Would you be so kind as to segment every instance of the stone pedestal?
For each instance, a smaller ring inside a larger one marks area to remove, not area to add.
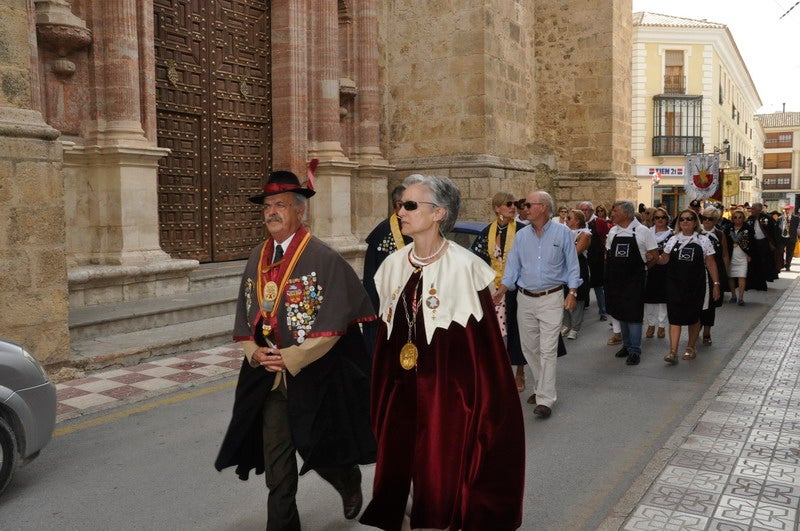
[[[157,179],[157,161],[169,151],[158,147],[93,146],[89,147],[69,146],[65,153],[65,168],[67,203],[67,219],[71,230],[67,243],[71,265],[140,265],[145,263],[168,260],[169,256],[160,249],[159,241]]]

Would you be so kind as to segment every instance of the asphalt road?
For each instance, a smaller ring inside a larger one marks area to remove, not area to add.
[[[261,475],[242,483],[230,469],[218,474],[212,465],[229,417],[235,382],[231,378],[60,425],[58,434],[36,461],[18,470],[7,492],[0,499],[0,529],[36,530],[165,529],[251,530],[264,528],[266,491]],[[643,363],[631,368],[612,355],[618,349],[604,344],[611,331],[607,323],[598,320],[594,305],[589,309],[580,338],[567,342],[569,354],[560,359],[558,373],[559,400],[550,419],[534,419],[531,406],[524,403],[530,391],[522,392],[527,444],[526,483],[523,530],[596,529],[703,394],[790,281],[788,276],[775,282],[768,293],[748,293],[748,306],[726,305],[718,314],[712,347],[699,347],[697,360],[667,367],[661,359],[668,349],[667,339],[644,339]],[[361,525],[343,520],[339,496],[312,472],[301,478],[298,502],[303,528],[313,530],[361,529]],[[373,475],[372,466],[363,468],[367,499]]]

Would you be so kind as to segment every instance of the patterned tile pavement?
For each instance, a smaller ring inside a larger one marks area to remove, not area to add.
[[[693,428],[623,524],[624,530],[754,530],[800,530],[800,283],[795,281],[730,363],[730,376]]]
[[[62,421],[88,413],[111,408],[126,402],[137,401],[184,387],[236,374],[241,366],[242,352],[235,344],[231,344],[206,350],[182,354],[171,357],[162,357],[146,361],[138,365],[101,371],[86,377],[57,384],[57,420]]]

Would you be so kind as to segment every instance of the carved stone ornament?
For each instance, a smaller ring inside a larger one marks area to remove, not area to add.
[[[167,78],[171,85],[177,86],[179,79],[179,74],[177,70],[177,66],[175,60],[167,60]]]
[[[36,12],[36,28],[38,41],[42,47],[58,55],[58,58],[51,63],[53,73],[61,77],[68,77],[74,74],[76,68],[74,63],[65,57],[88,46],[92,41],[92,33],[83,20],[73,14],[69,4],[64,0],[35,0]]]

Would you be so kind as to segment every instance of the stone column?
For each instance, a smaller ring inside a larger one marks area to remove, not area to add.
[[[18,342],[44,363],[65,360],[69,354],[67,274],[66,270],[63,178],[61,174],[62,147],[58,140],[59,132],[46,124],[40,112],[40,102],[34,82],[38,68],[33,2],[29,0],[5,0],[0,6],[0,74],[3,82],[0,86],[0,258],[0,329],[5,337]]]
[[[358,240],[363,240],[377,223],[387,216],[387,201],[380,200],[388,195],[388,174],[393,170],[380,151],[380,102],[377,0],[361,0],[357,7],[355,24],[356,28],[355,50],[357,90],[356,106],[357,126],[356,155],[359,166],[354,175],[352,198],[354,209],[351,217],[353,230]]]
[[[334,246],[341,252],[356,252],[357,241],[351,230],[351,176],[356,163],[349,161],[343,154],[340,139],[339,112],[339,57],[338,34],[338,2],[334,0],[323,0],[313,3],[308,12],[312,25],[312,44],[310,62],[311,77],[309,81],[310,107],[310,128],[309,159],[316,158],[320,160],[316,180],[317,194],[313,200],[311,210],[313,232]]]
[[[169,150],[156,147],[154,134],[155,112],[154,100],[155,82],[152,75],[141,76],[142,69],[151,69],[154,62],[152,40],[152,0],[94,0],[87,18],[95,36],[90,59],[90,71],[95,80],[90,129],[85,144],[72,147],[65,153],[68,194],[85,203],[86,209],[68,208],[68,223],[80,231],[68,241],[72,265],[78,267],[134,265],[169,261],[169,256],[161,250],[159,240],[157,180],[158,162]],[[147,124],[151,139],[145,135],[143,123]]]

